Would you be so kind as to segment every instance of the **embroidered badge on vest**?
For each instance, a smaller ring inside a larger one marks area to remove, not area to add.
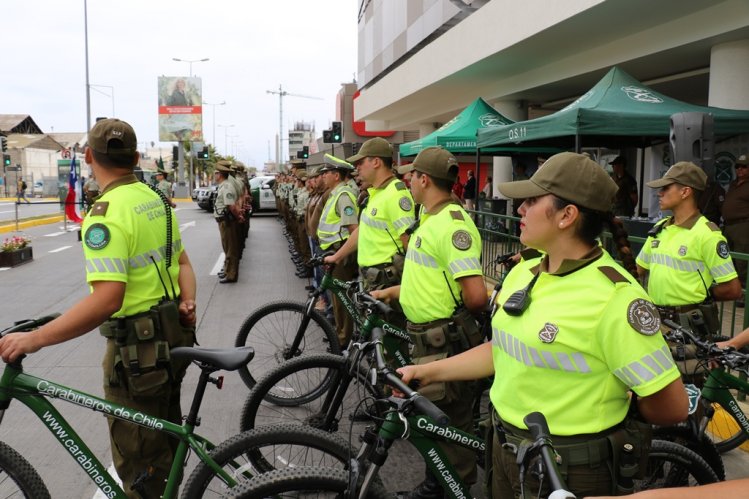
[[[372,216],[375,216],[377,212],[377,209],[376,208],[372,208],[371,213]]]
[[[354,208],[351,206],[346,206],[343,211],[346,216],[350,216],[354,214]]]
[[[421,244],[421,237],[419,236],[417,236],[415,243],[415,247],[418,248],[420,248]]]
[[[402,210],[404,211],[408,211],[412,208],[412,204],[410,199],[407,197],[402,197],[399,201],[399,205]]]
[[[651,242],[651,247],[653,248],[657,248],[659,245],[661,240],[655,239]]]
[[[94,250],[102,249],[107,246],[110,241],[110,230],[103,224],[97,223],[90,226],[86,231],[84,239],[86,246]]]
[[[642,299],[635,299],[630,304],[627,311],[627,320],[631,327],[640,333],[647,336],[651,336],[659,332],[661,323],[659,314],[655,306],[649,301]]]
[[[726,259],[729,257],[729,249],[727,243],[724,241],[719,241],[716,249],[717,253],[721,258]]]
[[[464,230],[458,230],[453,233],[452,239],[452,243],[454,247],[460,250],[466,250],[470,248],[472,243],[472,239],[470,234]]]
[[[455,220],[459,220],[463,221],[465,219],[464,218],[463,214],[459,211],[455,210],[451,210],[450,213],[451,217]]]
[[[560,329],[556,325],[549,323],[545,323],[544,327],[540,330],[538,336],[541,341],[545,343],[552,343],[555,339]]]
[[[108,209],[109,202],[105,201],[99,201],[94,203],[91,210],[90,215],[93,216],[105,216]]]
[[[687,252],[687,247],[683,245],[679,247],[678,254],[681,256],[686,256]]]

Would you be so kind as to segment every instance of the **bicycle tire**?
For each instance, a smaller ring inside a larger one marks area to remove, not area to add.
[[[668,427],[659,427],[655,429],[653,435],[655,439],[669,441],[682,445],[695,452],[707,462],[713,470],[720,481],[725,480],[725,467],[721,455],[712,439],[707,435],[702,433],[698,440],[690,428],[683,426],[672,426]]]
[[[349,477],[348,472],[338,469],[314,468],[287,468],[277,470],[261,475],[250,481],[244,483],[228,496],[235,499],[254,499],[272,496],[282,498],[299,498],[301,493],[305,493],[303,497],[312,497],[312,493],[316,493],[315,497],[337,498],[342,497],[349,487]],[[367,499],[384,499],[393,497],[382,488],[373,485],[368,492]]]
[[[37,472],[29,462],[15,450],[3,442],[0,442],[0,497],[7,498],[23,497],[33,499],[49,499],[51,496],[45,484]]]
[[[235,435],[222,443],[210,452],[211,457],[235,479],[242,475],[247,475],[247,479],[253,479],[261,474],[275,470],[277,464],[286,467],[305,467],[344,468],[350,458],[356,456],[356,451],[340,437],[308,426],[290,424],[285,424],[259,427],[252,430]],[[205,497],[221,497],[229,491],[226,485],[206,463],[200,462],[191,473],[185,485],[182,499],[199,499]]]
[[[306,315],[307,303],[282,300],[271,302],[257,309],[247,317],[241,326],[235,340],[235,346],[252,346],[255,350],[255,356],[251,362],[238,370],[240,377],[250,390],[255,384],[258,373],[266,372],[285,360],[290,346]],[[304,352],[313,353],[327,352],[339,355],[341,351],[336,332],[331,323],[314,308],[310,314],[310,322],[307,326],[300,347],[293,355],[297,356]]]
[[[713,441],[716,447],[720,453],[725,453],[738,447],[747,441],[748,436],[734,414],[726,410],[719,403],[712,403],[714,413],[706,429],[710,434]],[[722,436],[726,427],[729,433],[726,437]],[[749,416],[745,414],[744,418],[749,420]]]
[[[357,367],[356,379],[350,380],[356,385],[348,387],[340,407],[336,408],[337,419],[332,426],[324,424],[317,418],[326,399],[327,390],[333,387],[342,387],[341,379],[348,374],[349,362],[347,357],[331,354],[302,355],[278,366],[257,382],[245,401],[240,418],[240,431],[247,431],[259,425],[295,421],[299,424],[305,424],[331,432],[338,431],[338,423],[354,412],[364,396],[379,399],[383,398],[382,390],[371,385],[367,379],[367,373],[361,366]],[[267,403],[267,394],[274,389],[300,396],[304,395],[305,403],[293,406],[273,405]],[[314,398],[309,394],[314,393]]]
[[[661,440],[653,440],[647,462],[647,467],[644,479],[635,479],[635,492],[652,489],[701,485],[718,482],[718,477],[708,463],[693,451],[677,443]]]

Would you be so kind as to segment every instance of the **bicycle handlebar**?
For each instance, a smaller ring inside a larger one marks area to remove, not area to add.
[[[62,314],[56,313],[52,314],[35,319],[28,319],[15,322],[14,325],[0,331],[0,336],[16,332],[25,332],[39,327],[59,317]]]
[[[548,474],[548,478],[553,492],[549,495],[549,499],[575,499],[576,496],[567,490],[566,486],[557,466],[557,463],[553,453],[553,448],[548,426],[545,416],[539,412],[534,412],[529,414],[524,418],[524,422],[528,428],[534,440],[533,446],[538,448]]]
[[[669,319],[664,319],[662,322],[673,330],[671,336],[682,337],[686,337],[701,350],[709,355],[714,357],[722,364],[731,369],[744,370],[749,362],[749,355],[739,351],[732,347],[724,348],[720,348],[713,342],[703,340],[696,336],[692,331]]]
[[[362,292],[363,293],[357,293],[358,299],[369,306],[375,308],[378,313],[383,316],[386,316],[393,312],[393,310],[390,306],[366,293]]]
[[[308,265],[316,267],[316,266],[320,266],[325,264],[324,260],[327,256],[331,256],[335,253],[331,251],[327,251],[321,254],[317,255],[316,255],[308,260]]]
[[[394,388],[403,393],[406,399],[410,400],[417,413],[427,416],[433,420],[440,426],[449,426],[450,420],[448,416],[428,399],[412,389],[405,383],[401,379],[398,375],[391,371],[384,358],[382,340],[385,333],[381,328],[374,328],[371,334],[372,340],[375,345],[375,354],[378,377],[382,379],[385,384]]]

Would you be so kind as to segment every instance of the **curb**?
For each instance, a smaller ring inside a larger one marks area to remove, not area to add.
[[[18,227],[19,231],[25,229],[32,227],[50,224],[59,222],[64,219],[64,215],[58,215],[54,216],[37,219],[20,221],[19,220]],[[6,225],[0,225],[0,233],[16,232],[16,225],[14,221]]]

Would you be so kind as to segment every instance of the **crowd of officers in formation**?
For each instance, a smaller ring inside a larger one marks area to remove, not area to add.
[[[326,154],[323,164],[307,168],[303,161],[292,162],[290,173],[278,175],[274,190],[299,278],[313,277],[318,286],[322,271],[305,266],[311,256],[322,254],[333,276],[348,281],[359,275],[365,291],[391,305],[395,312],[388,320],[409,330],[414,365],[399,370],[406,380],[419,379],[421,390],[450,417],[452,425],[470,432],[473,380],[496,373],[490,393],[493,406],[492,487],[494,497],[511,497],[520,490],[512,446],[528,436],[522,417],[539,409],[548,418],[555,443],[560,446],[570,487],[580,496],[620,493],[617,464],[622,442],[641,450],[646,446],[631,414],[654,424],[673,424],[686,418],[687,399],[678,369],[661,334],[661,317],[669,317],[694,328],[704,323],[698,333],[718,334],[717,301],[739,299],[741,287],[723,232],[699,212],[698,199],[708,185],[703,169],[682,161],[647,186],[657,189],[662,210],[674,213],[655,225],[637,258],[632,254],[623,227],[613,214],[621,182],[585,155],[564,152],[548,159],[532,177],[499,185],[499,190],[519,207],[521,242],[527,246],[505,280],[491,324],[492,340],[485,342],[477,320],[486,309],[487,293],[481,268],[481,237],[472,219],[452,194],[460,169],[454,156],[440,146],[423,149],[411,164],[394,168],[392,146],[382,138],[365,141],[358,153],[344,160]],[[475,457],[458,446],[440,444],[465,484],[476,481]],[[323,297],[317,308],[331,307],[342,348],[351,338],[352,320],[334,297]],[[424,480],[406,498],[444,498],[438,480],[426,469]],[[621,266],[602,248],[599,238],[605,224],[613,231]]]

